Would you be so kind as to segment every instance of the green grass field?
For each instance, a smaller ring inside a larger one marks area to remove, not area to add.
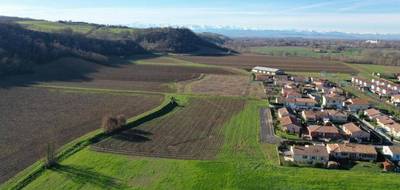
[[[259,123],[258,108],[267,104],[260,101],[249,101],[244,110],[226,123],[223,129],[224,137],[224,144],[215,160],[204,161],[165,159],[138,157],[134,157],[104,153],[100,153],[85,149],[63,161],[60,166],[47,171],[37,179],[27,186],[26,189],[158,189],[291,189],[295,190],[314,189],[396,189],[400,184],[396,174],[384,174],[374,170],[355,170],[345,171],[288,167],[279,166],[275,145],[263,145],[258,142]]]
[[[41,21],[37,21],[33,20],[35,21],[19,21],[18,23],[22,25],[31,30],[46,32],[59,32],[66,29],[72,29],[73,32],[80,33],[86,33],[95,28],[93,27],[95,26],[84,24],[67,24],[55,22]]]
[[[377,73],[385,74],[400,73],[400,67],[392,66],[375,65],[367,64],[345,64],[359,71],[359,76],[360,76],[371,79],[375,77],[372,76],[372,73]]]
[[[361,52],[361,50],[356,48],[347,50],[342,52],[336,52],[329,50],[325,52],[319,53],[321,52],[315,52],[313,48],[305,47],[284,46],[280,47],[272,47],[266,46],[268,47],[253,47],[249,48],[249,51],[255,53],[268,55],[275,56],[285,56],[306,57],[318,58],[327,57],[338,57],[342,56],[351,57],[356,57],[360,56]]]
[[[129,35],[133,33],[140,32],[140,30],[130,28],[114,27],[116,28],[102,27],[98,27],[94,25],[83,23],[67,23],[53,22],[36,20],[19,21],[18,23],[31,30],[43,32],[63,32],[67,30],[71,30],[72,32],[100,38],[104,37],[119,38],[123,36]]]

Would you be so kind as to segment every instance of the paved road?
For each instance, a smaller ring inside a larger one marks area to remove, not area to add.
[[[280,138],[276,137],[274,131],[273,120],[271,112],[272,111],[268,108],[261,108],[260,111],[260,122],[261,126],[260,133],[260,142],[263,143],[277,144],[280,142]]]

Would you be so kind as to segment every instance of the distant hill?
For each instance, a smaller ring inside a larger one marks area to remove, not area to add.
[[[100,62],[107,60],[107,56],[126,56],[134,54],[142,54],[147,52],[140,45],[133,41],[118,41],[104,40],[89,38],[79,35],[54,34],[34,31],[25,29],[18,25],[14,24],[6,24],[2,23],[0,26],[0,75],[28,72],[36,65],[45,63],[62,57],[73,56],[93,61]]]
[[[228,52],[228,50],[198,36],[189,29],[179,28],[160,28],[138,29],[121,26],[110,26],[79,22],[53,22],[12,17],[0,17],[0,76],[32,71],[36,65],[46,63],[53,60],[68,56],[77,57],[96,62],[103,62],[110,56],[127,56],[140,54],[159,53],[211,54],[219,54]]]
[[[52,22],[40,20],[20,20],[15,22],[28,29],[38,31],[51,33],[76,34],[84,35],[86,37],[91,38],[111,40],[132,40],[139,44],[145,49],[149,51],[156,52],[183,53],[195,53],[205,49],[212,50],[216,53],[226,52],[228,50],[201,38],[189,29],[185,28],[174,28],[170,27],[162,28],[148,28],[146,29],[132,28],[124,26],[114,26],[94,24],[90,23],[61,21],[57,22]]]
[[[202,32],[204,33],[198,33],[198,37],[199,36],[204,39],[210,42],[218,45],[222,45],[229,41],[233,40],[232,39],[226,36],[220,34],[207,32]]]

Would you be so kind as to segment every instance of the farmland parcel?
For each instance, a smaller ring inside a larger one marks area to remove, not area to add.
[[[149,95],[145,96],[87,93],[41,89],[35,88],[15,88],[7,90],[0,88],[0,108],[1,112],[0,117],[0,182],[3,182],[42,157],[43,158],[47,143],[54,142],[57,148],[68,142],[100,127],[101,119],[105,114],[123,114],[130,117],[140,114],[159,105],[164,97],[160,95]]]

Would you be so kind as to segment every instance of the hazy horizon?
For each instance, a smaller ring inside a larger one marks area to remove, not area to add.
[[[189,2],[181,0],[156,0],[151,2],[137,1],[133,2],[125,0],[108,1],[102,0],[98,1],[90,0],[83,2],[76,0],[64,1],[66,0],[57,1],[43,0],[39,2],[31,0],[1,0],[0,15],[24,17],[54,21],[61,20],[68,20],[117,25],[143,25],[188,26],[192,25],[207,26],[227,26],[241,28],[276,30],[319,31],[324,32],[333,31],[349,33],[374,34],[400,34],[400,25],[396,23],[400,18],[400,0],[384,0],[380,1],[364,0],[340,0],[336,1],[308,0],[291,1],[285,0],[279,2],[255,0],[243,2],[239,1],[217,1],[205,0],[201,2]]]

